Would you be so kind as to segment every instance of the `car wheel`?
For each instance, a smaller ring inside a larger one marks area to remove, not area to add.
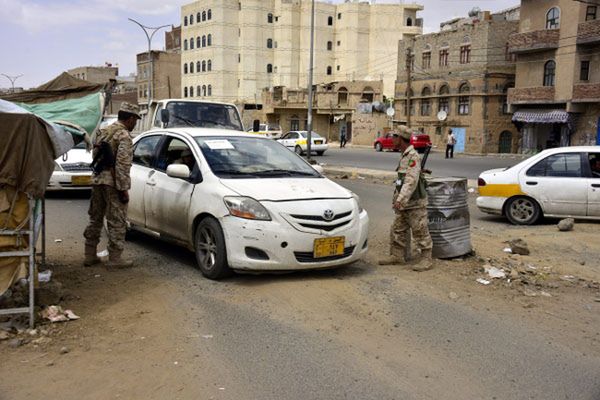
[[[535,223],[541,216],[541,209],[537,202],[531,198],[527,197],[514,197],[509,199],[505,207],[505,214],[511,223],[518,225],[530,225]]]
[[[296,154],[301,155],[303,154],[302,148],[298,145],[297,145],[294,150]]]
[[[199,268],[205,277],[215,280],[229,276],[233,273],[227,263],[225,240],[222,230],[218,221],[213,218],[207,217],[200,222],[196,229],[194,240],[194,245],[198,268]]]
[[[318,151],[316,152],[318,156],[322,156],[324,153],[324,151]]]
[[[383,149],[383,148],[382,144],[378,142],[378,143],[375,144],[375,149],[377,152],[381,152]]]
[[[425,150],[424,148],[418,148],[416,149],[419,154],[423,154]]]

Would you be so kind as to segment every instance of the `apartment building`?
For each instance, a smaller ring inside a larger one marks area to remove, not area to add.
[[[182,96],[245,103],[260,104],[262,89],[277,86],[299,89],[307,86],[310,42],[311,0],[201,0],[182,6]],[[422,23],[416,13],[424,8],[417,4],[377,4],[373,2],[351,0],[340,4],[315,2],[314,83],[348,80],[383,80],[388,97],[392,95],[397,64],[397,42],[404,37],[422,33]]]
[[[114,66],[108,63],[103,66],[83,66],[74,68],[67,71],[67,73],[79,79],[85,80],[89,82],[101,84],[106,84],[112,81],[116,80],[118,73],[118,67]]]
[[[510,37],[510,51],[517,56],[516,85],[509,92],[510,111],[514,111],[513,120],[523,133],[523,152],[532,153],[551,147],[575,145],[600,144],[599,118],[600,114],[600,4],[594,1],[556,0],[522,0],[520,30]]]
[[[418,36],[413,40],[402,40],[399,45],[395,105],[395,120],[397,124],[406,125],[430,135],[434,145],[445,148],[447,131],[451,128],[457,140],[455,152],[486,153],[510,153],[518,151],[519,139],[517,129],[511,122],[507,101],[507,91],[515,82],[515,59],[507,50],[508,36],[519,28],[519,7],[509,9],[495,13],[473,9],[467,17],[454,19],[441,24],[440,32]],[[412,80],[409,89],[408,72],[409,59]]]

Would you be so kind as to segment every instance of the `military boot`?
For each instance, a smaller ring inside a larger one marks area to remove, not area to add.
[[[133,261],[131,260],[125,259],[122,257],[122,253],[109,253],[109,259],[106,265],[109,268],[125,268],[132,267],[133,265]]]
[[[93,266],[101,263],[101,259],[97,256],[97,246],[85,245],[84,256],[84,266],[87,267]]]
[[[404,257],[400,257],[395,255],[390,255],[379,258],[378,263],[380,265],[402,265],[406,263],[406,261]]]
[[[427,250],[422,252],[419,260],[418,263],[412,266],[412,270],[415,271],[420,272],[429,270],[433,268],[432,259],[432,252],[431,250]]]

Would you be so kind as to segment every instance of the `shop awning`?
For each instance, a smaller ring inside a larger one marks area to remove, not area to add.
[[[527,123],[538,124],[548,124],[563,123],[567,124],[570,131],[575,130],[575,120],[573,115],[563,110],[521,110],[523,111],[518,111],[513,114],[512,121],[525,124]]]

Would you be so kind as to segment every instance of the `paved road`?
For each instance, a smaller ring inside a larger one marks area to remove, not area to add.
[[[513,156],[506,157],[492,156],[455,156],[454,159],[446,160],[443,153],[437,152],[432,152],[429,157],[427,167],[432,170],[435,176],[455,176],[466,177],[469,179],[477,179],[481,172],[488,169],[508,167],[517,164],[521,159]],[[373,149],[361,148],[348,148],[340,149],[332,146],[323,156],[314,156],[321,163],[329,165],[336,165],[379,170],[393,171],[397,165],[399,157],[399,153],[391,152],[377,152]]]
[[[155,327],[150,335],[156,341],[164,340],[178,347],[172,358],[180,362],[177,368],[156,365],[143,370],[144,356],[135,361],[128,355],[126,347],[93,373],[93,379],[108,381],[125,372],[120,366],[126,362],[135,370],[135,380],[141,386],[150,388],[158,372],[165,380],[148,398],[283,399],[289,400],[326,399],[568,399],[595,400],[600,398],[600,359],[595,351],[582,355],[525,318],[491,312],[484,299],[474,307],[467,302],[451,302],[447,297],[448,286],[439,288],[442,294],[432,291],[433,283],[421,280],[421,276],[391,268],[376,268],[365,262],[340,270],[273,276],[238,276],[228,281],[217,283],[203,279],[195,268],[193,255],[185,250],[141,235],[136,235],[127,245],[129,254],[143,264],[134,269],[154,278],[165,303],[185,311],[185,317],[149,314]],[[87,199],[76,196],[61,197],[54,194],[47,204],[49,220],[49,251],[82,252],[81,233],[86,220]],[[342,181],[343,185],[359,194],[371,218],[371,250],[376,251],[376,242],[386,242],[390,222],[389,187],[357,181]],[[89,380],[82,375],[76,385],[69,385],[70,368],[57,365],[54,369],[56,383],[63,382],[64,398],[84,397]],[[181,337],[169,337],[159,318],[176,327]],[[103,398],[114,397],[118,382],[97,392]],[[72,353],[70,357],[93,357],[102,351],[93,347],[85,353]],[[135,324],[130,324],[134,336],[150,336],[147,332],[135,332]],[[188,339],[209,332],[212,339]],[[106,299],[91,300],[102,310]],[[141,286],[134,291],[142,293],[151,289]],[[127,387],[118,391],[126,399]],[[199,343],[193,347],[186,343],[194,340]],[[54,243],[53,238],[63,238],[62,243]],[[169,287],[161,288],[161,282],[168,282]],[[130,301],[125,294],[120,302]],[[388,159],[396,155],[379,155]],[[484,217],[475,212],[476,220]]]

